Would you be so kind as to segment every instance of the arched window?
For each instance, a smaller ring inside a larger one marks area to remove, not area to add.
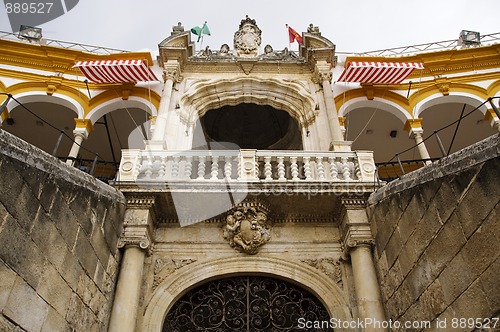
[[[317,298],[308,291],[283,280],[260,276],[240,276],[211,281],[193,289],[180,298],[166,315],[162,331],[167,332],[196,331],[254,331],[304,331],[304,324],[316,324],[317,327],[308,327],[306,331],[333,331],[329,326],[330,318],[325,308]]]

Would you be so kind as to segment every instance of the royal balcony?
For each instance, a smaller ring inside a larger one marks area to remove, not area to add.
[[[220,222],[224,212],[229,210],[238,203],[249,200],[257,200],[271,206],[274,212],[273,218],[274,222],[306,220],[320,222],[337,222],[340,217],[340,203],[346,199],[355,200],[364,199],[379,186],[375,178],[375,167],[372,152],[362,151],[349,152],[272,150],[246,150],[200,150],[178,151],[123,150],[116,185],[128,198],[132,203],[136,200],[154,198],[158,215],[165,224],[180,222],[183,226],[206,220]]]
[[[250,149],[246,150],[198,150],[174,151],[123,150],[119,171],[118,181],[122,183],[131,182],[216,182],[233,181],[256,182],[337,182],[341,183],[362,182],[374,183],[375,179],[375,166],[372,153],[367,151],[343,152],[319,151],[294,151],[284,150],[278,151]]]

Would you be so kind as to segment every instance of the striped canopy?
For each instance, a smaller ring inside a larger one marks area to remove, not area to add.
[[[158,81],[156,76],[143,60],[103,60],[99,61],[76,61],[74,67],[79,68],[85,77],[89,80],[96,83],[125,83],[151,81]]]
[[[422,69],[424,68],[422,63],[395,62],[358,62],[352,61],[348,63],[346,68],[337,81],[338,82],[376,83],[381,84],[396,84],[400,83],[416,69]]]

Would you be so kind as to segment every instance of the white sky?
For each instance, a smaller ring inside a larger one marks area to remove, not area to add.
[[[80,0],[76,7],[64,15],[40,26],[45,38],[54,39],[135,51],[148,49],[156,52],[158,43],[170,35],[173,26],[181,21],[186,30],[207,21],[212,35],[204,38],[203,47],[208,46],[217,51],[224,42],[233,48],[233,36],[240,22],[246,14],[255,19],[262,32],[262,48],[270,43],[276,51],[288,46],[288,37],[285,27],[286,22],[300,33],[306,30],[310,22],[319,27],[322,35],[332,41],[340,52],[361,52],[448,40],[457,39],[461,30],[479,31],[482,35],[500,32],[499,14],[500,10],[500,0],[345,0],[341,2],[336,0],[245,0],[175,0]],[[0,9],[0,31],[11,31],[6,12],[2,5]],[[295,42],[291,50],[298,49]]]

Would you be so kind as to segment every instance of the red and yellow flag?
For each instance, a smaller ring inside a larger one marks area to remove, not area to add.
[[[295,41],[296,40],[300,45],[302,42],[302,36],[296,31],[292,28],[290,26],[286,25],[288,29],[289,37],[289,42],[291,43]]]

